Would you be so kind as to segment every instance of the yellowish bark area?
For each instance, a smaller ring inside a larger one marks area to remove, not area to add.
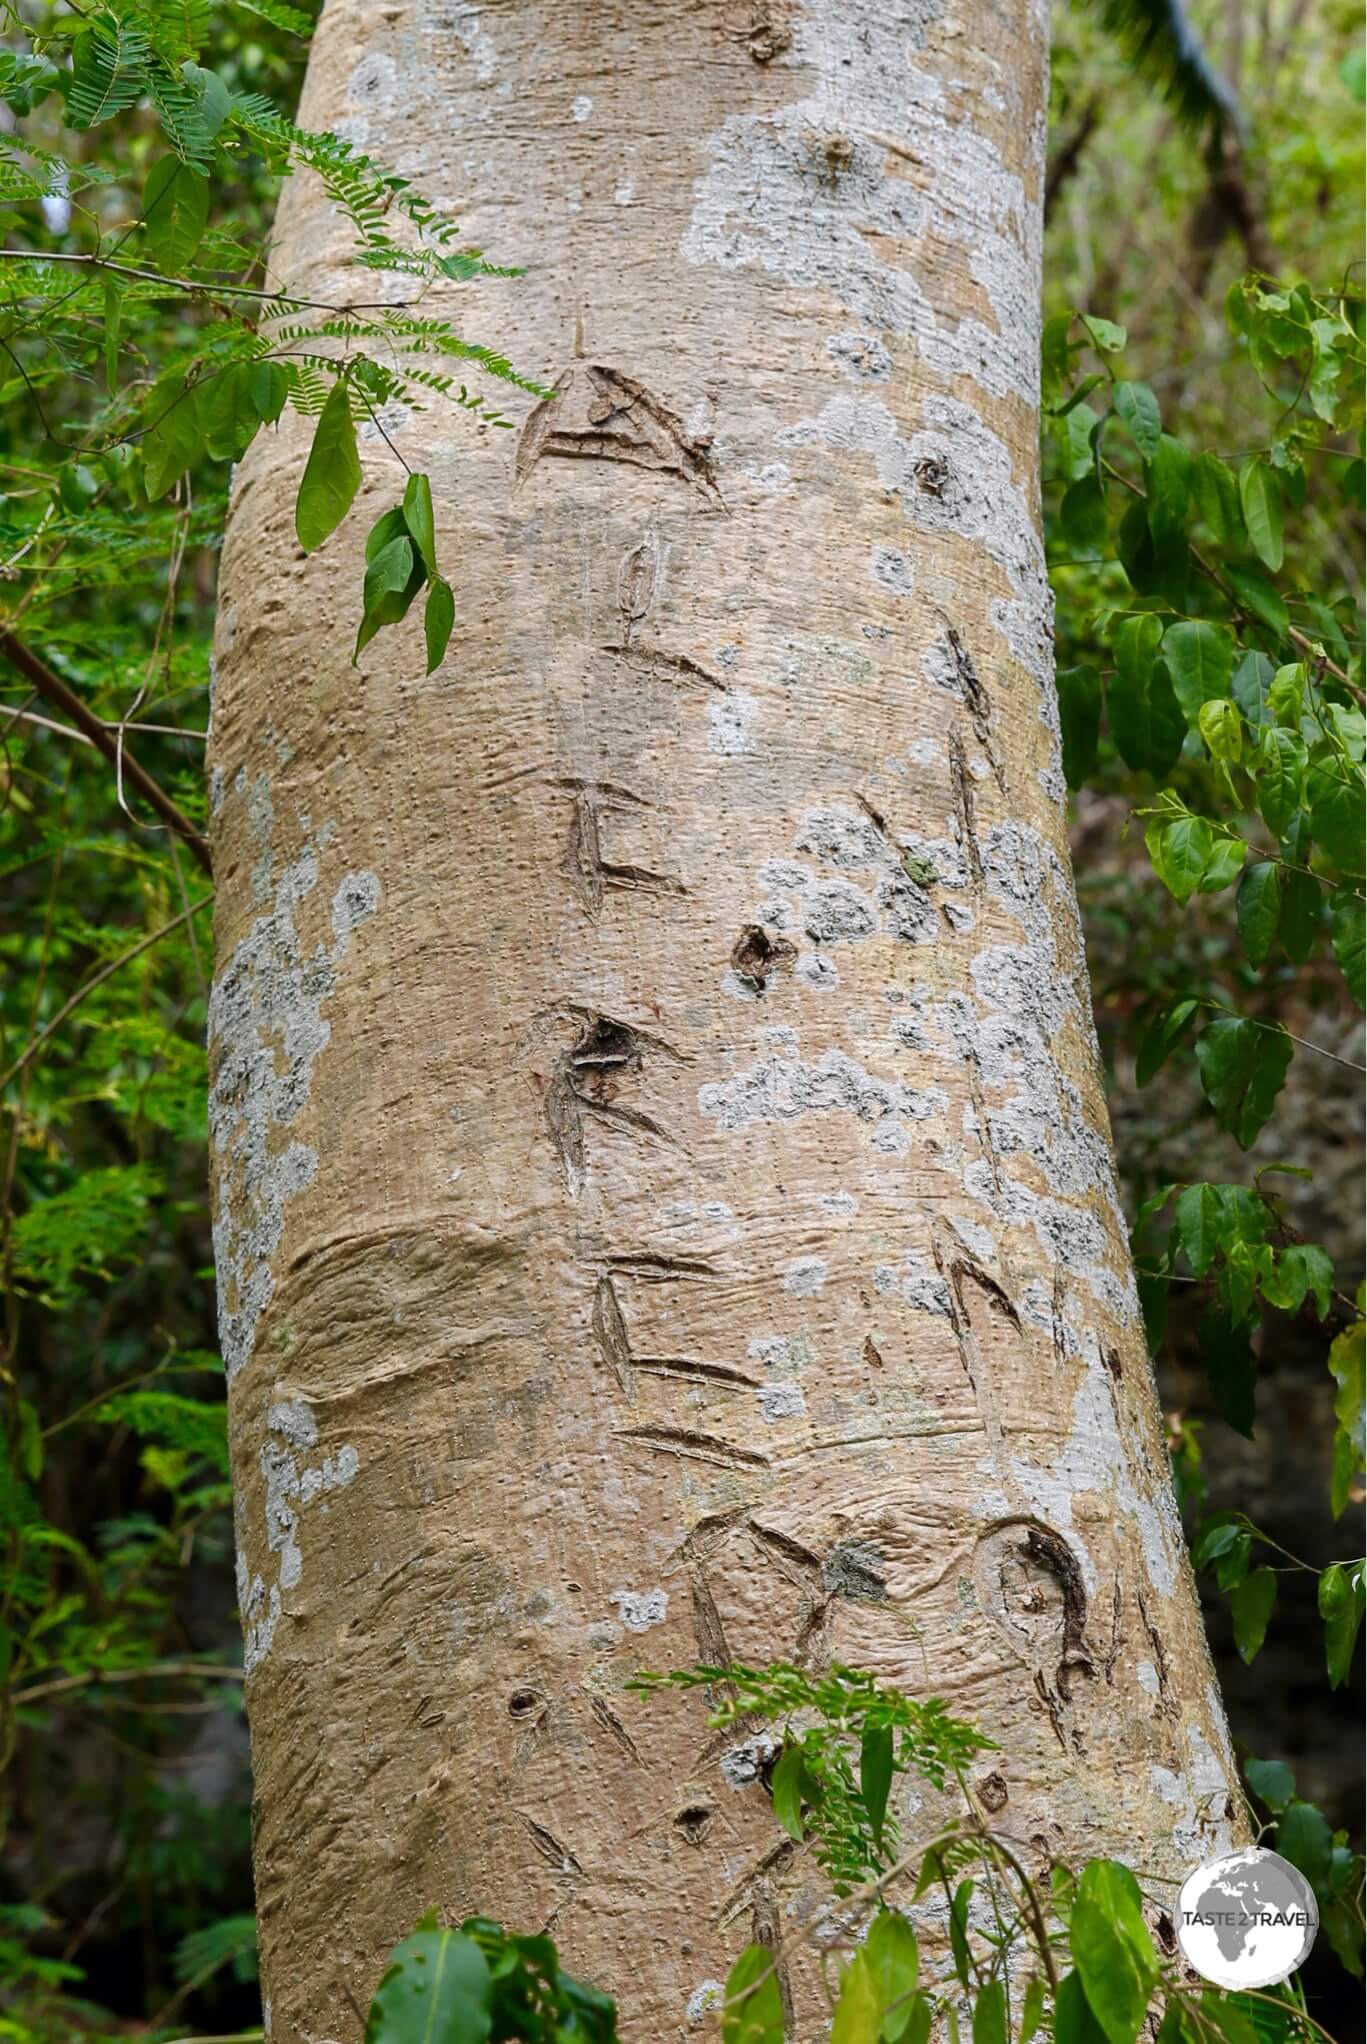
[[[274,2044],[353,2044],[387,1948],[427,1906],[551,1928],[571,1965],[622,1996],[627,2039],[688,2037],[742,1943],[788,1935],[823,1899],[815,1869],[776,1829],[752,1751],[709,1736],[693,1703],[625,1694],[634,1671],[723,1658],[846,1661],[951,1704],[1001,1744],[982,1766],[984,1804],[1033,1865],[1105,1852],[1175,1875],[1226,1837],[1230,1762],[1172,1499],[1112,1166],[1065,833],[1037,496],[1038,245],[1048,11],[1034,0],[806,0],[806,4],[329,3],[312,55],[303,119],[338,129],[463,214],[469,238],[529,277],[451,290],[456,320],[557,384],[554,403],[519,402],[516,433],[475,432],[437,405],[380,421],[411,467],[430,472],[458,625],[445,666],[425,680],[418,612],[351,665],[365,529],[403,485],[379,431],[365,427],[366,489],[343,533],[307,562],[292,539],[304,430],[262,437],[240,479],[224,565],[213,744],[219,971],[211,1021],[217,1222],[258,1797],[257,1871]],[[276,270],[315,298],[402,296],[407,281],[345,268],[349,234],[317,185],[299,179],[282,208]],[[799,2040],[822,2035],[821,2002],[802,1963],[786,1971]],[[908,1837],[937,1814],[902,1794]]]

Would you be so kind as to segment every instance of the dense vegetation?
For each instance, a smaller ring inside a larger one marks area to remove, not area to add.
[[[0,1863],[0,2036],[223,2031],[256,2024],[245,1747],[204,1159],[204,1027],[210,952],[202,777],[215,571],[230,460],[289,403],[320,423],[299,512],[306,545],[346,514],[355,434],[383,434],[383,406],[400,395],[498,422],[491,390],[514,372],[422,308],[428,291],[497,290],[515,353],[518,289],[384,168],[289,125],[309,22],[278,0],[247,7],[7,7],[0,144],[0,733],[3,737],[0,1250],[5,1276],[0,1484],[0,1752],[9,1822]],[[1326,1925],[1311,2003],[1335,2029],[1360,1948],[1353,1715],[1344,1711],[1361,1611],[1362,1239],[1355,1183],[1362,1047],[1362,273],[1357,264],[1363,82],[1352,6],[1207,4],[1193,14],[1238,93],[1244,125],[1216,121],[1188,78],[1193,125],[1140,93],[1102,9],[1059,18],[1044,372],[1047,541],[1059,610],[1060,700],[1099,1026],[1174,1456],[1256,1814],[1317,1888]],[[408,278],[411,303],[325,308],[291,299],[264,254],[274,193],[287,169],[327,179],[367,271]],[[445,598],[418,479],[396,467],[395,506],[375,537],[356,627],[381,628],[425,588],[434,652],[459,622],[459,576]],[[1123,1883],[1092,1874],[1082,1915],[1149,1965]],[[470,1935],[505,1984],[527,1960],[484,1926]],[[920,2023],[904,1934],[888,1930],[888,1958]],[[819,1829],[822,1805],[793,1769],[793,1820]],[[562,1989],[589,2036],[603,2011],[572,1981]],[[1075,1909],[1065,1880],[1045,1945]],[[988,1993],[982,2044],[1002,2034]]]

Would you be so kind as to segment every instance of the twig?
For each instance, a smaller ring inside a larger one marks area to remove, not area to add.
[[[10,1701],[16,1708],[47,1696],[68,1692],[94,1684],[113,1683],[145,1679],[202,1678],[243,1682],[245,1672],[239,1667],[189,1662],[147,1663],[141,1667],[106,1670],[97,1669],[33,1685],[14,1693]]]
[[[0,626],[0,651],[39,692],[66,716],[146,800],[165,825],[185,842],[206,874],[212,875],[211,856],[207,842],[149,774],[120,745],[115,736],[66,682],[6,627]]]

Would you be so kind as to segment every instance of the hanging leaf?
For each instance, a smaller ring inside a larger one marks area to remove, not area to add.
[[[1270,953],[1280,922],[1282,902],[1282,868],[1274,861],[1261,861],[1247,868],[1240,883],[1236,900],[1236,918],[1241,942],[1248,957],[1254,965],[1261,965]]]
[[[1337,1386],[1334,1404],[1336,1425],[1330,1507],[1336,1519],[1345,1509],[1355,1478],[1362,1471],[1367,1452],[1363,1406],[1367,1403],[1367,1324],[1360,1317],[1334,1339],[1329,1351],[1329,1368]]]
[[[1236,1646],[1242,1660],[1248,1664],[1254,1659],[1264,1643],[1268,1623],[1276,1600],[1277,1578],[1272,1569],[1264,1566],[1253,1571],[1231,1594],[1231,1612]]]
[[[782,2003],[772,1949],[756,1943],[746,1947],[731,1969],[726,1982],[723,1999],[722,2032],[723,2044],[784,2044],[784,2024]]]
[[[1256,556],[1274,573],[1281,568],[1283,559],[1282,501],[1280,487],[1271,466],[1260,460],[1250,460],[1239,471],[1240,502],[1249,539]]]
[[[1292,1041],[1281,1025],[1266,1025],[1248,1018],[1220,1018],[1210,1023],[1197,1040],[1196,1053],[1203,1089],[1220,1123],[1247,1150],[1270,1115],[1292,1059]]]
[[[1256,1365],[1251,1346],[1247,1321],[1232,1322],[1214,1305],[1203,1314],[1199,1328],[1200,1353],[1219,1412],[1229,1426],[1246,1438],[1253,1436],[1256,1398]],[[1230,1587],[1226,1580],[1220,1587]]]
[[[1324,1570],[1320,1577],[1318,1591],[1318,1610],[1325,1624],[1326,1658],[1330,1687],[1336,1689],[1344,1685],[1349,1677],[1356,1640],[1363,1621],[1365,1600],[1363,1562],[1336,1564]]]
[[[1059,670],[1057,678],[1062,744],[1062,762],[1065,780],[1069,788],[1075,790],[1083,785],[1094,764],[1098,745],[1101,701],[1101,682],[1095,667],[1084,666]]]
[[[371,2004],[365,2032],[365,2044],[430,2044],[439,2037],[443,2044],[485,2044],[491,2033],[492,1984],[488,1964],[474,1940],[444,1928],[423,1928],[397,1945]]]
[[[1155,546],[1160,548],[1182,537],[1191,504],[1191,457],[1181,442],[1166,434],[1161,434],[1153,456],[1145,465],[1148,524]]]
[[[877,1988],[882,2040],[887,2044],[899,2044],[910,2027],[914,2013],[913,1998],[917,1984],[919,1959],[916,1935],[908,1919],[899,1912],[882,1907],[872,1921],[864,1947],[864,1958]]]
[[[889,1726],[865,1726],[862,1736],[860,1755],[860,1794],[869,1817],[876,1847],[882,1848],[884,1822],[894,1767],[893,1732]]]
[[[1162,653],[1174,693],[1188,722],[1195,723],[1205,702],[1228,698],[1235,659],[1234,638],[1225,628],[1205,621],[1184,620],[1171,625],[1163,636]]]
[[[1161,435],[1161,417],[1158,402],[1149,386],[1139,382],[1119,381],[1114,385],[1111,393],[1114,410],[1128,430],[1140,453],[1146,460],[1151,460],[1158,451]]]
[[[398,622],[404,617],[425,578],[425,567],[417,557],[411,540],[406,532],[381,547],[367,567],[363,587],[363,615],[353,655],[353,665],[363,649],[383,626]]]
[[[197,458],[203,446],[195,393],[180,373],[172,371],[163,376],[154,387],[146,403],[145,416],[150,423],[142,441],[145,488],[152,502],[165,495]]]
[[[862,1950],[854,1958],[841,1976],[840,1990],[829,2033],[829,2044],[878,2044],[881,2026],[881,2003],[878,1985]]]
[[[1149,771],[1158,779],[1164,778],[1180,753],[1185,734],[1185,721],[1174,695],[1166,668],[1157,658],[1162,629],[1157,618],[1147,613],[1125,618],[1116,628],[1114,639],[1116,670],[1108,694],[1109,721],[1123,759],[1132,769]]]
[[[1117,1862],[1097,1859],[1083,1868],[1070,1923],[1070,1940],[1074,1960],[1090,2008],[1110,2044],[1135,2044],[1158,1973],[1157,1957],[1143,1917],[1139,1891],[1132,1874]]]
[[[202,173],[172,154],[154,163],[145,180],[142,198],[142,218],[145,240],[156,266],[167,274],[180,273],[190,261],[200,243],[207,225],[209,202],[209,181]]]
[[[360,487],[361,473],[347,384],[342,378],[334,386],[319,417],[300,488],[296,508],[296,533],[305,552],[313,552],[327,540],[344,518]]]
[[[438,576],[431,582],[425,608],[424,621],[426,652],[426,672],[430,675],[439,667],[445,655],[454,624],[454,596],[450,585]]]
[[[408,479],[403,500],[403,513],[407,528],[430,576],[435,579],[437,575],[433,506],[429,478],[424,474],[414,474]]]
[[[1258,805],[1264,820],[1275,836],[1282,837],[1299,807],[1307,757],[1305,743],[1293,732],[1273,727],[1264,730],[1261,739],[1256,780]]]

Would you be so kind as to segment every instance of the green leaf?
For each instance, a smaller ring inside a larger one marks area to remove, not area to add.
[[[1155,546],[1161,548],[1183,536],[1191,500],[1191,457],[1181,443],[1167,434],[1161,434],[1156,452],[1145,464],[1148,524]]]
[[[1246,1438],[1253,1438],[1256,1391],[1256,1370],[1247,1321],[1232,1322],[1217,1306],[1210,1306],[1203,1315],[1199,1327],[1200,1354],[1217,1408],[1228,1425]]]
[[[1239,837],[1219,836],[1214,838],[1209,856],[1198,883],[1198,890],[1203,893],[1214,893],[1233,883],[1242,872],[1247,850],[1245,843]]]
[[[1126,345],[1127,333],[1125,328],[1101,317],[1089,314],[1078,314],[1080,320],[1098,350],[1108,353],[1116,353],[1122,351]]]
[[[154,163],[145,180],[142,198],[142,217],[146,244],[158,268],[167,274],[180,273],[191,260],[203,236],[208,219],[209,189],[208,178],[173,154]]]
[[[1113,633],[1116,667],[1108,695],[1109,721],[1124,762],[1137,771],[1149,770],[1158,780],[1164,778],[1180,753],[1186,727],[1165,666],[1156,659],[1162,631],[1157,617],[1147,613],[1125,617]]]
[[[972,2025],[972,2044],[1007,2044],[1007,2014],[1004,1985],[998,1976],[986,1982],[980,1990],[973,2008]]]
[[[430,577],[437,577],[433,505],[429,478],[424,474],[412,474],[406,486],[403,501],[403,514],[409,531]]]
[[[1243,725],[1237,706],[1230,700],[1209,700],[1201,705],[1197,720],[1199,733],[1213,760],[1226,765],[1238,764],[1243,752]]]
[[[1297,1312],[1308,1294],[1313,1296],[1320,1320],[1327,1316],[1333,1292],[1333,1265],[1325,1251],[1316,1244],[1292,1244],[1278,1253],[1272,1270],[1264,1275],[1260,1288],[1268,1302],[1282,1311]]]
[[[872,1921],[863,1950],[865,1961],[876,1985],[881,2016],[881,2035],[887,2044],[898,2044],[910,2026],[913,2014],[913,1995],[918,1979],[918,1951],[915,1933],[908,1919],[900,1913],[883,1907]]]
[[[1281,837],[1299,808],[1306,763],[1306,748],[1299,736],[1284,729],[1269,727],[1262,732],[1256,778],[1258,807],[1273,836]]]
[[[1108,2034],[1101,2026],[1091,2008],[1078,1970],[1066,1975],[1061,1982],[1055,1999],[1053,2044],[1110,2044]]]
[[[1197,1040],[1196,1053],[1203,1089],[1222,1127],[1235,1136],[1242,1148],[1249,1148],[1271,1113],[1292,1058],[1292,1041],[1283,1028],[1243,1018],[1221,1017],[1210,1023]]]
[[[1352,873],[1362,873],[1364,860],[1364,811],[1361,776],[1351,777],[1341,761],[1323,765],[1312,765],[1307,773],[1305,790],[1312,836],[1341,868]]]
[[[195,393],[180,373],[172,371],[160,378],[148,398],[144,415],[150,424],[143,438],[144,480],[148,497],[152,502],[165,495],[199,456],[202,440]]]
[[[1251,1790],[1274,1814],[1283,1810],[1295,1793],[1295,1775],[1284,1762],[1248,1758],[1244,1764],[1244,1772]]]
[[[1291,961],[1297,965],[1303,964],[1313,948],[1320,929],[1324,903],[1323,890],[1310,872],[1285,868],[1284,873],[1282,908],[1279,935],[1283,947]]]
[[[1094,764],[1098,745],[1101,698],[1101,684],[1097,670],[1089,665],[1058,670],[1056,678],[1060,713],[1063,770],[1068,788],[1075,790],[1083,785]]]
[[[305,552],[313,552],[329,538],[345,516],[360,487],[361,473],[347,385],[344,379],[334,384],[319,418],[296,504],[296,533]]]
[[[1217,1185],[1202,1182],[1188,1185],[1176,1200],[1174,1211],[1174,1223],[1179,1243],[1194,1274],[1199,1277],[1206,1274],[1225,1239],[1226,1227],[1225,1210]]]
[[[1275,474],[1267,463],[1255,459],[1244,463],[1239,472],[1240,502],[1250,542],[1258,558],[1274,572],[1280,569],[1283,559],[1282,509],[1281,490]]]
[[[784,2044],[783,2008],[772,1949],[756,1943],[746,1947],[730,1971],[725,1985],[722,2022],[723,2044]]]
[[[803,1751],[799,1744],[789,1741],[785,1745],[771,1776],[770,1787],[775,1818],[791,1838],[800,1843],[805,1835],[801,1813],[806,1772]]]
[[[292,372],[287,364],[258,358],[248,366],[247,375],[251,400],[260,421],[265,424],[274,424],[280,417],[292,386]]]
[[[829,2044],[878,2044],[880,2034],[882,2005],[877,1984],[862,1951],[857,1953],[841,1977],[840,1990],[829,2034]]]
[[[431,583],[426,603],[424,621],[427,660],[426,671],[429,675],[439,667],[445,655],[454,624],[454,597],[450,584],[437,576]]]
[[[1046,1989],[1042,1976],[1033,1973],[1027,1984],[1023,1997],[1018,2044],[1029,2044],[1044,2025],[1046,2005]]]
[[[353,655],[353,665],[360,652],[384,626],[398,622],[404,617],[425,578],[425,567],[416,556],[412,542],[405,531],[404,535],[392,539],[378,551],[367,567],[363,587],[363,615]]]
[[[1322,1812],[1315,1805],[1295,1799],[1279,1818],[1276,1835],[1276,1850],[1302,1872],[1315,1888],[1322,1889],[1328,1884],[1333,1842],[1332,1830]]]
[[[966,1991],[970,1989],[972,1977],[968,1933],[969,1908],[976,1883],[971,1878],[959,1883],[952,1898],[949,1917],[949,1928],[952,1953],[957,1977]]]
[[[1354,1479],[1362,1469],[1367,1449],[1367,1423],[1364,1419],[1364,1402],[1367,1398],[1367,1323],[1358,1318],[1339,1334],[1331,1345],[1328,1363],[1337,1388],[1334,1403],[1336,1429],[1331,1496],[1332,1515],[1337,1518],[1345,1508]]]
[[[412,540],[404,513],[400,506],[395,506],[385,512],[378,518],[367,536],[365,547],[365,559],[368,565],[373,563],[381,552],[397,539]]]
[[[1289,615],[1284,601],[1274,586],[1260,570],[1244,565],[1226,564],[1225,573],[1242,610],[1249,616],[1266,626],[1278,640],[1285,640],[1289,625]]]
[[[1136,1047],[1136,1083],[1141,1089],[1149,1084],[1180,1041],[1198,1011],[1200,1003],[1192,998],[1184,998],[1175,1002],[1166,1004],[1142,1025]]]
[[[1156,872],[1177,900],[1185,904],[1201,885],[1215,850],[1215,840],[1209,825],[1200,817],[1184,815],[1169,823],[1161,820],[1150,823],[1145,832],[1146,845]]]
[[[1272,661],[1262,652],[1255,648],[1245,653],[1235,670],[1231,683],[1231,693],[1251,729],[1258,731],[1277,720],[1270,707],[1269,700],[1275,675]]]
[[[1255,965],[1261,965],[1269,954],[1279,927],[1282,904],[1282,868],[1274,861],[1261,861],[1247,868],[1240,883],[1236,900],[1236,915],[1240,940],[1249,959]]]
[[[1139,1890],[1130,1871],[1115,1861],[1098,1860],[1087,1863],[1082,1872],[1070,1923],[1071,1952],[1088,2002],[1109,2044],[1135,2044],[1158,1973],[1157,1957],[1143,1917]]]
[[[1233,471],[1213,453],[1204,453],[1195,461],[1192,477],[1192,488],[1199,515],[1208,527],[1217,543],[1242,552],[1246,538],[1239,498],[1238,481]]]
[[[1263,1645],[1269,1620],[1276,1600],[1277,1578],[1272,1568],[1264,1566],[1256,1569],[1235,1588],[1231,1597],[1231,1611],[1236,1646],[1242,1660],[1250,1664]]]
[[[204,387],[199,406],[199,416],[203,427],[207,452],[215,459],[240,460],[260,424],[252,392],[250,366],[245,363],[235,363],[220,373]]]
[[[371,2004],[365,2032],[365,2044],[438,2044],[484,2044],[491,2034],[492,1981],[485,1957],[472,1939],[444,1928],[419,1929],[396,1947]]]
[[[105,330],[104,345],[104,361],[107,390],[112,397],[118,387],[118,373],[123,287],[116,279],[106,278],[103,289],[104,321]]]
[[[1113,408],[1124,424],[1140,453],[1148,461],[1157,453],[1161,437],[1161,417],[1158,402],[1149,386],[1139,382],[1119,381],[1112,387]]]
[[[1174,693],[1189,724],[1196,724],[1202,706],[1208,701],[1228,698],[1235,661],[1235,645],[1232,635],[1223,627],[1205,621],[1184,620],[1171,625],[1163,636],[1162,651]]]
[[[860,1794],[870,1820],[876,1846],[882,1850],[884,1822],[893,1772],[893,1732],[890,1726],[865,1725],[861,1739],[860,1758]]]
[[[1324,1570],[1320,1577],[1318,1592],[1318,1610],[1325,1624],[1326,1658],[1330,1689],[1338,1689],[1348,1680],[1357,1637],[1362,1624],[1367,1593],[1364,1589],[1364,1566],[1360,1561],[1349,1564],[1336,1564]]]

